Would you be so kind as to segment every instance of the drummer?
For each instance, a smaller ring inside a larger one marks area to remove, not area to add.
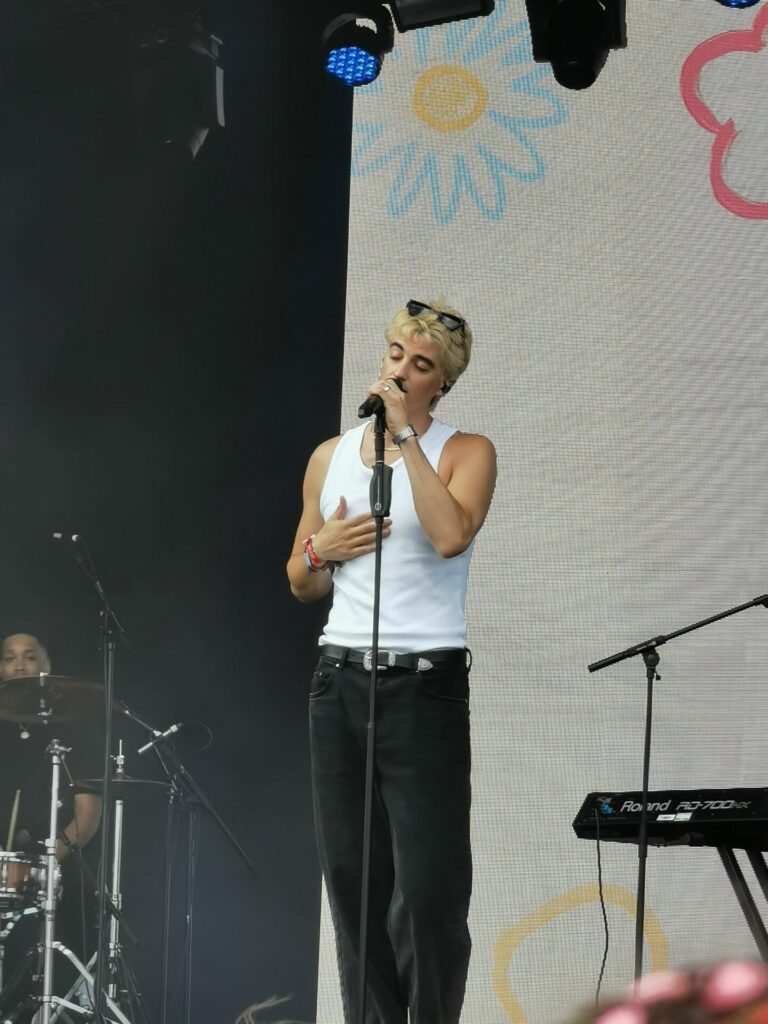
[[[50,661],[46,648],[36,636],[22,633],[5,636],[2,642],[2,656],[0,660],[0,680],[4,681],[19,677],[37,676],[41,672],[51,672]],[[69,844],[76,843],[80,849],[84,848],[97,832],[101,815],[101,798],[93,793],[75,792],[73,798],[73,816],[62,830]],[[76,745],[67,759],[70,777],[93,778],[100,774],[100,751],[93,751],[93,738],[89,735],[88,750],[79,750]],[[37,826],[34,832],[39,832],[38,820],[47,807],[36,806],[37,800],[30,802],[29,811],[34,807],[34,821],[29,818],[25,789],[38,789],[32,778],[20,779],[16,771],[11,773],[16,776],[17,789],[21,790],[18,821],[27,822],[23,830],[35,840],[40,836],[29,830],[31,825]],[[21,729],[13,723],[5,722],[3,726],[10,739],[18,741],[13,746],[24,743],[36,748],[41,745],[32,739],[33,734],[28,727]],[[43,757],[33,765],[34,775],[43,779],[48,794],[49,765],[42,750]],[[57,723],[56,737],[67,745],[59,733],[72,734],[72,723]],[[68,854],[70,848],[61,838],[57,845],[57,858],[62,861]],[[51,738],[49,725],[40,735],[44,748]],[[8,749],[8,740],[3,736],[3,748]],[[62,788],[68,788],[68,780],[65,776]],[[4,833],[0,826],[0,842],[4,841]],[[7,809],[0,807],[0,816]],[[4,771],[4,779],[11,781]],[[20,763],[14,756],[14,764]]]
[[[98,829],[101,815],[101,798],[96,793],[79,791],[75,780],[99,778],[102,774],[103,751],[98,726],[87,714],[93,709],[74,705],[67,708],[66,717],[53,714],[50,721],[36,721],[33,716],[21,723],[3,718],[3,684],[52,670],[45,644],[31,632],[16,632],[3,637],[0,656],[0,847],[35,857],[43,851],[42,841],[48,836],[51,793],[51,763],[45,752],[52,739],[57,739],[68,751],[64,757],[59,796],[59,836],[56,852],[62,864],[63,896],[56,913],[56,937],[85,961],[94,946],[90,885],[84,884],[80,860],[69,852],[74,844],[81,850],[92,840]],[[6,985],[10,984],[12,965],[21,963],[29,945],[37,941],[37,923],[28,916],[16,925],[6,940]],[[69,973],[56,961],[56,977]],[[36,679],[29,679],[30,688],[36,685]]]

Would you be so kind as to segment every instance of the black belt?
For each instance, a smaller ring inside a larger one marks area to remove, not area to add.
[[[378,653],[378,669],[400,668],[416,671],[426,671],[438,665],[459,665],[470,668],[472,663],[471,651],[467,648],[445,648],[402,654],[380,649]],[[371,671],[373,653],[370,649],[364,652],[335,645],[320,645],[320,659],[332,663],[338,668],[342,668],[347,664],[360,666],[366,671]]]

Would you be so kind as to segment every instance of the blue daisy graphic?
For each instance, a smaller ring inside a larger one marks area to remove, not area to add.
[[[447,226],[467,202],[486,219],[500,221],[508,208],[512,188],[539,181],[545,176],[546,166],[538,144],[540,133],[564,123],[568,113],[548,66],[533,63],[527,20],[511,19],[508,0],[497,0],[495,12],[489,17],[401,34],[377,81],[357,91],[351,172],[354,179],[384,172],[392,178],[386,206],[391,218],[401,218],[417,205],[428,200],[436,223]]]

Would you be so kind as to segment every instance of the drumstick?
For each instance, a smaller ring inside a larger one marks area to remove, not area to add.
[[[10,822],[6,848],[9,852],[12,850],[15,837],[16,826],[20,800],[20,795],[21,791],[17,789],[14,801]]]

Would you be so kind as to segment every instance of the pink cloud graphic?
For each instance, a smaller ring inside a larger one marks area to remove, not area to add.
[[[733,120],[719,121],[702,98],[700,91],[701,74],[708,63],[727,54],[736,52],[759,53],[765,46],[765,36],[768,31],[768,4],[759,10],[751,29],[727,32],[704,41],[693,50],[684,63],[681,74],[681,94],[689,113],[700,126],[714,135],[709,168],[710,182],[716,199],[725,209],[742,218],[756,220],[768,219],[768,202],[754,202],[736,192],[727,185],[724,178],[724,169],[729,152],[738,135],[738,130]]]

